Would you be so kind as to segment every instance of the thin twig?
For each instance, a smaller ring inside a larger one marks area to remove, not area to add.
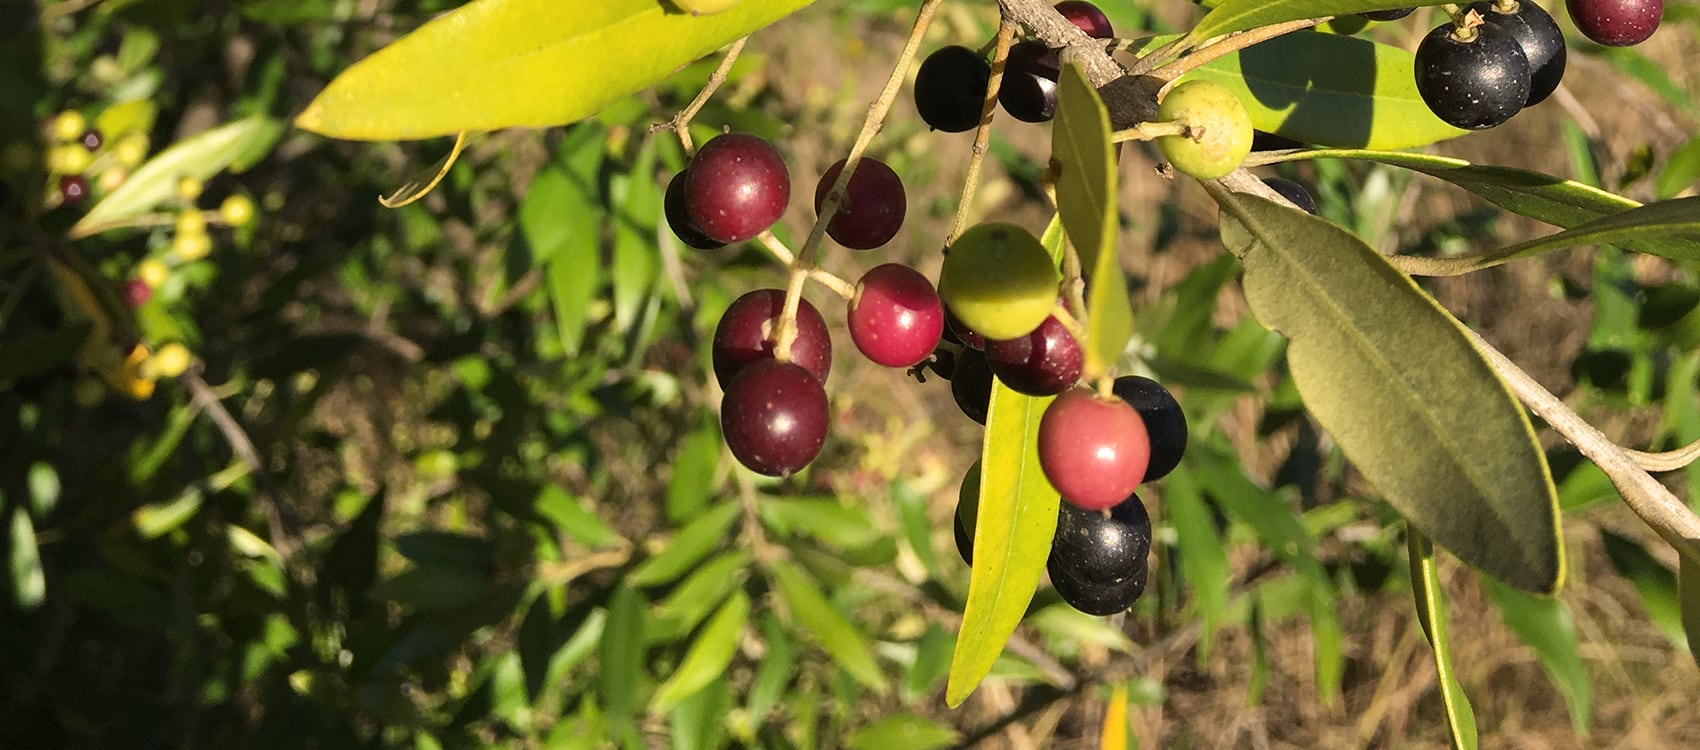
[[[819,284],[826,287],[845,300],[853,300],[856,294],[856,285],[852,284],[844,279],[821,268],[815,267],[809,271],[809,278]]]
[[[1635,450],[1627,450],[1628,455],[1642,468],[1650,472],[1665,472],[1678,470],[1684,468],[1700,459],[1700,439],[1676,450],[1657,453],[1652,453]]]
[[[992,68],[982,105],[982,110],[973,145],[963,188],[953,220],[944,245],[948,248],[965,229],[977,189],[980,173],[989,144],[990,133],[1009,50],[1013,43],[1016,27],[1007,20],[1002,23],[996,36]]]
[[[733,43],[720,63],[710,76],[704,87],[690,103],[669,121],[651,126],[650,133],[666,129],[674,130],[680,141],[687,158],[694,155],[695,150],[689,131],[689,123],[725,81],[732,67],[748,40],[747,35]]]
[[[302,536],[293,516],[283,505],[273,488],[256,449],[246,432],[225,407],[199,373],[198,368],[194,368],[178,377],[179,382],[189,391],[193,403],[207,414],[225,438],[232,450],[247,468],[259,489],[257,493],[267,517],[271,544],[284,561],[285,569],[294,573],[305,583],[310,583],[313,572],[294,564],[302,545]]]
[[[1227,55],[1268,40],[1293,32],[1313,27],[1329,19],[1329,17],[1304,19],[1266,26],[1240,33],[1229,35],[1214,43],[1197,49],[1178,59],[1151,71],[1149,75],[1162,80],[1171,81],[1188,72]]]
[[[1177,122],[1148,122],[1138,124],[1130,128],[1113,132],[1111,136],[1112,143],[1120,143],[1130,141],[1147,141],[1167,136],[1190,136],[1188,124]]]

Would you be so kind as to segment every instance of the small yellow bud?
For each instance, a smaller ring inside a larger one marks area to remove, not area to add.
[[[74,175],[81,174],[91,166],[93,158],[89,152],[79,144],[72,143],[56,146],[48,153],[48,167],[52,173],[63,175]]]
[[[246,196],[238,194],[233,194],[226,198],[219,207],[220,216],[225,223],[233,227],[242,227],[251,222],[255,214],[255,207],[253,201]]]
[[[192,175],[184,175],[179,178],[176,187],[178,196],[185,201],[193,201],[200,196],[203,188],[203,183],[201,179]]]
[[[141,164],[146,158],[150,144],[147,136],[142,133],[130,133],[122,138],[113,148],[113,157],[123,166],[133,168]]]
[[[151,288],[157,288],[165,282],[169,275],[169,267],[162,261],[156,258],[148,258],[138,264],[135,277]]]
[[[171,342],[164,345],[148,359],[143,368],[143,372],[155,378],[175,378],[187,370],[192,362],[192,355],[182,343]]]
[[[173,252],[183,261],[188,262],[197,260],[207,257],[210,253],[213,243],[204,230],[199,233],[180,233],[175,236],[173,242]]]
[[[86,121],[82,114],[73,110],[67,110],[57,115],[51,125],[51,133],[54,140],[62,142],[74,141],[80,137],[87,127]]]
[[[207,225],[205,217],[201,211],[194,209],[186,209],[178,214],[176,221],[176,231],[180,234],[205,234]]]

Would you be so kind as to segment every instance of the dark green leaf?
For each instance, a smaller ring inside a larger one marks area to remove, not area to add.
[[[546,127],[577,121],[613,102],[655,84],[681,66],[810,4],[810,0],[743,0],[725,12],[697,17],[655,0],[599,0],[593,3],[562,4],[553,0],[483,0],[443,15],[342,72],[295,120],[297,126],[326,136],[356,140],[403,140],[512,127]],[[586,75],[585,61],[594,61],[596,74]]]
[[[59,328],[22,337],[8,342],[0,352],[0,384],[9,384],[15,381],[41,375],[69,363],[78,352],[91,330],[91,325],[85,322],[66,325]]]
[[[1181,570],[1187,581],[1202,628],[1198,649],[1201,658],[1207,656],[1227,605],[1230,577],[1225,545],[1215,526],[1196,479],[1189,468],[1185,465],[1177,467],[1164,481],[1164,510],[1175,529]]]
[[[907,714],[898,714],[883,718],[852,733],[846,745],[854,750],[892,750],[899,748],[906,750],[928,750],[953,746],[960,741],[960,733],[951,727],[936,723],[924,717]]]
[[[675,523],[683,523],[692,519],[706,507],[715,490],[714,475],[719,463],[724,443],[715,424],[706,422],[683,440],[678,453],[671,464],[672,473],[666,492],[667,517]]]
[[[1086,79],[1079,66],[1071,63],[1063,68],[1059,83],[1056,121],[1052,128],[1052,150],[1059,169],[1056,186],[1058,210],[1067,235],[1079,254],[1082,271],[1090,276],[1087,294],[1087,341],[1081,342],[1085,357],[1082,374],[1087,381],[1104,376],[1119,358],[1134,330],[1131,303],[1117,253],[1117,193],[1115,147],[1112,143],[1108,113],[1095,88]]]
[[[1526,414],[1465,336],[1462,325],[1361,240],[1327,221],[1259,199],[1212,189],[1222,207],[1222,236],[1229,249],[1243,258],[1247,300],[1260,321],[1289,337],[1288,362],[1306,407],[1333,436],[1343,451],[1386,498],[1420,529],[1468,563],[1523,590],[1551,593],[1562,583],[1564,565],[1555,490]]]
[[[953,657],[946,695],[948,706],[959,706],[991,669],[1028,607],[1045,567],[1057,521],[1059,495],[1043,475],[1037,456],[1037,427],[1051,399],[1023,396],[996,382],[991,402],[982,456],[983,467],[968,598]]]
[[[613,253],[610,275],[612,286],[614,325],[618,331],[631,330],[659,275],[660,266],[656,243],[657,222],[662,212],[662,187],[654,178],[657,139],[646,139],[629,174],[617,176],[610,188],[611,205],[619,207],[613,217]]]
[[[1568,606],[1557,598],[1533,596],[1510,588],[1489,579],[1486,583],[1488,593],[1497,606],[1506,624],[1525,644],[1535,651],[1538,660],[1563,696],[1570,711],[1573,728],[1580,735],[1587,736],[1591,717],[1591,687],[1588,670],[1582,659],[1573,620]]]
[[[665,714],[680,702],[723,676],[736,652],[738,638],[748,618],[751,603],[743,591],[736,591],[693,638],[691,645],[678,667],[657,690],[650,703],[650,711]]]
[[[646,587],[670,582],[685,574],[697,563],[720,546],[724,542],[741,509],[736,503],[726,503],[700,516],[679,532],[660,553],[648,559],[630,574],[627,579],[632,585]]]
[[[404,534],[394,539],[397,551],[414,562],[424,564],[436,564],[476,571],[489,569],[493,562],[494,548],[488,538],[439,531],[422,531]]]
[[[856,681],[878,693],[884,693],[887,688],[886,678],[873,656],[868,639],[837,611],[803,571],[790,562],[774,561],[768,567],[768,573],[789,613],[796,631],[808,634],[817,640],[838,665],[851,675]]]
[[[1446,609],[1432,546],[1416,528],[1409,528],[1407,542],[1413,590],[1415,594],[1419,620],[1432,648],[1449,729],[1454,747],[1475,750],[1478,740],[1475,718],[1468,699],[1455,676],[1447,631]]]
[[[444,609],[458,607],[474,601],[488,593],[492,582],[489,575],[483,571],[452,565],[426,563],[417,565],[380,582],[371,589],[370,595],[377,599],[386,600],[421,609]]]

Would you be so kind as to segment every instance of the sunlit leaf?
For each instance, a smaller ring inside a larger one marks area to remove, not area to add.
[[[282,128],[279,122],[260,116],[255,116],[225,124],[179,141],[142,164],[121,186],[91,208],[70,230],[70,237],[83,237],[103,231],[107,226],[140,215],[174,199],[180,178],[187,176],[205,180],[222,171],[257,142],[275,139]]]
[[[684,528],[670,541],[662,551],[644,562],[626,578],[634,586],[651,586],[673,581],[686,573],[697,563],[720,546],[725,540],[740,511],[737,503],[726,503],[698,517]]]
[[[1131,303],[1116,250],[1118,232],[1115,146],[1111,143],[1108,113],[1095,88],[1088,83],[1079,66],[1072,63],[1064,67],[1059,80],[1057,115],[1052,130],[1052,152],[1060,168],[1056,188],[1059,215],[1069,238],[1079,254],[1083,272],[1088,275],[1087,306],[1087,341],[1081,342],[1084,351],[1083,378],[1094,379],[1103,376],[1116,363],[1134,330]]]
[[[750,609],[750,600],[742,591],[736,591],[694,637],[690,646],[679,666],[657,690],[649,705],[653,713],[666,713],[674,706],[716,680],[722,679],[736,652],[739,635],[747,621]]]
[[[1260,321],[1290,338],[1287,360],[1306,406],[1374,486],[1420,530],[1470,564],[1525,591],[1550,593],[1561,584],[1564,569],[1555,489],[1526,413],[1465,336],[1461,324],[1357,237],[1331,223],[1259,198],[1213,190],[1222,210],[1222,237],[1227,247],[1243,259],[1247,300]]]
[[[669,641],[682,638],[740,584],[743,572],[753,558],[749,552],[740,550],[726,553],[700,565],[675,587],[653,612],[653,619],[645,636],[656,641]]]
[[[1222,0],[1214,5],[1214,9],[1196,24],[1191,35],[1196,40],[1206,40],[1216,36],[1290,21],[1358,13],[1377,10],[1389,10],[1408,7],[1441,4],[1430,0],[1418,0],[1414,2],[1401,2],[1397,0]]]
[[[609,601],[605,634],[600,644],[599,693],[610,720],[618,726],[630,721],[636,706],[636,693],[638,682],[643,672],[644,655],[645,601],[637,591],[624,585],[615,590]]]
[[[1407,545],[1410,562],[1410,572],[1419,621],[1431,645],[1449,729],[1454,747],[1475,750],[1478,740],[1476,723],[1470,703],[1455,675],[1447,630],[1446,609],[1432,546],[1420,531],[1408,529]]]
[[[803,571],[790,562],[774,560],[767,568],[772,581],[799,631],[810,635],[817,640],[838,665],[864,686],[882,694],[887,688],[886,678],[873,656],[868,639],[837,611]]]
[[[1466,133],[1436,118],[1415,89],[1414,56],[1402,48],[1353,37],[1301,31],[1271,40],[1223,57],[1189,72],[1181,80],[1205,79],[1220,84],[1239,96],[1256,128],[1311,145],[1397,149],[1425,145]]]
[[[813,0],[743,0],[725,12],[698,18],[657,0],[601,0],[585,3],[564,3],[553,0],[476,0],[430,22],[342,72],[295,120],[297,126],[326,136],[355,140],[403,140],[512,127],[544,127],[577,121],[620,99],[657,83],[678,68],[809,4]]]
[[[1471,267],[1483,268],[1508,261],[1581,245],[1606,244],[1625,246],[1636,242],[1656,249],[1652,251],[1676,260],[1700,260],[1700,196],[1651,203],[1608,216],[1555,233],[1505,247],[1484,256]],[[1694,242],[1656,243],[1663,238],[1688,238]]]
[[[899,714],[885,717],[853,732],[847,740],[847,747],[857,750],[893,750],[897,748],[908,750],[928,750],[955,746],[960,740],[960,733],[952,727],[938,723],[921,716],[906,714]]]
[[[969,594],[952,661],[946,694],[947,705],[959,706],[989,672],[1026,611],[1043,573],[1057,522],[1060,496],[1041,472],[1037,451],[1037,427],[1051,398],[1027,397],[995,382],[988,418],[982,457],[983,470],[975,533]]]
[[[8,564],[14,603],[22,610],[34,610],[46,597],[46,581],[39,554],[35,530],[31,519],[24,507],[16,507],[12,510],[9,528],[10,535]]]

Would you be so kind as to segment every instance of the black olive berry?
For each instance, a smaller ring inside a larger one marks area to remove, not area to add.
[[[917,70],[914,94],[917,109],[923,120],[933,129],[948,132],[964,132],[977,128],[990,78],[990,65],[980,54],[966,47],[953,45],[939,49],[927,57]]]
[[[1076,580],[1053,564],[1047,565],[1053,587],[1064,602],[1084,613],[1097,616],[1108,616],[1130,609],[1144,593],[1149,571],[1142,561],[1138,571],[1121,582],[1109,584],[1091,584]]]
[[[1040,41],[1030,40],[1015,44],[1009,51],[998,95],[999,102],[1012,117],[1027,122],[1046,122],[1053,119],[1056,110],[1058,79],[1061,70],[1057,53]]]
[[[1497,11],[1494,2],[1478,2],[1471,6],[1487,22],[1501,27],[1516,39],[1528,60],[1531,70],[1531,89],[1525,107],[1532,106],[1545,100],[1558,86],[1566,69],[1567,53],[1562,31],[1552,16],[1532,0],[1520,0],[1510,13]]]
[[[1447,23],[1434,29],[1423,39],[1415,55],[1415,81],[1420,95],[1437,117],[1456,127],[1468,129],[1486,129],[1502,124],[1520,111],[1528,99],[1531,86],[1529,61],[1515,38],[1500,26],[1484,24],[1475,28],[1472,36],[1460,39],[1453,24]]]
[[[1174,396],[1158,382],[1141,376],[1124,376],[1116,379],[1112,386],[1113,393],[1131,405],[1140,415],[1146,428],[1150,443],[1150,456],[1143,482],[1150,482],[1164,477],[1177,466],[1187,446],[1188,428],[1185,415]]]
[[[965,349],[958,355],[950,382],[953,397],[962,412],[972,420],[982,425],[986,424],[993,381],[993,375],[986,357],[982,352],[971,349]]]
[[[1364,19],[1384,22],[1397,20],[1409,15],[1415,10],[1415,6],[1397,9],[1376,11],[1369,11],[1357,14]]]
[[[1143,569],[1151,540],[1151,522],[1146,509],[1137,495],[1131,495],[1121,503],[1105,511],[1082,510],[1066,502],[1060,504],[1059,516],[1049,562],[1077,582],[1098,585],[1119,583]]]

